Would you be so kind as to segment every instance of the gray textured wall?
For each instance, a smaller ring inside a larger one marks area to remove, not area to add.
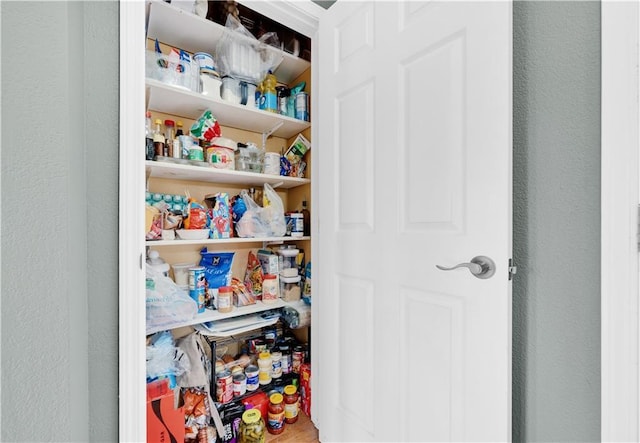
[[[2,279],[1,346],[2,352],[1,441],[113,441],[117,440],[118,346],[117,311],[117,250],[118,74],[118,4],[114,2],[1,2],[2,77],[2,172],[1,181],[2,227]]]
[[[2,286],[1,339],[2,359],[2,441],[115,441],[117,434],[117,256],[118,6],[112,2],[2,2],[0,6],[2,26]],[[514,255],[520,271],[514,284],[514,440],[598,440],[600,423],[599,326],[599,96],[600,36],[599,3],[514,2]],[[47,69],[32,69],[25,54],[37,54],[39,64]]]
[[[513,433],[514,441],[595,441],[600,439],[600,113],[600,2],[514,2],[514,258],[519,269],[513,288]]]

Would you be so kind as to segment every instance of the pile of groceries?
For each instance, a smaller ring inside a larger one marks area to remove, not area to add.
[[[206,442],[263,442],[265,433],[279,434],[295,424],[301,411],[310,416],[311,402],[309,348],[294,338],[291,329],[310,326],[311,264],[304,262],[304,252],[296,248],[283,247],[274,250],[262,249],[248,254],[247,265],[243,278],[232,276],[233,253],[202,250],[200,263],[179,263],[170,265],[161,258],[157,250],[150,250],[147,262],[147,340],[147,441],[165,441]],[[236,316],[195,326],[195,332],[180,332],[186,328],[174,329],[208,310],[229,313],[255,303],[271,304],[273,308],[256,315]],[[227,322],[242,322],[246,317],[252,321],[250,330],[235,332]],[[278,300],[288,301],[283,308],[273,302]],[[263,318],[263,325],[252,317]],[[220,341],[220,336],[233,338]]]
[[[295,427],[301,413],[311,414],[311,370],[308,347],[298,342],[292,335],[283,333],[274,328],[265,328],[252,337],[236,342],[237,351],[231,353],[228,346],[217,346],[201,335],[193,333],[177,338],[167,331],[151,335],[147,341],[147,442],[167,441],[196,443],[264,443],[266,434],[283,434],[290,427]]]

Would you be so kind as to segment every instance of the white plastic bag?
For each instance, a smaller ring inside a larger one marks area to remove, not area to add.
[[[147,264],[146,269],[147,286],[146,293],[146,315],[147,329],[153,329],[164,328],[168,329],[186,321],[193,319],[197,313],[197,304],[187,293],[187,292],[179,287],[169,278],[156,271]]]
[[[264,237],[270,236],[268,226],[263,220],[262,215],[263,208],[257,205],[253,199],[248,194],[246,190],[242,190],[240,194],[246,207],[246,210],[237,224],[236,227],[239,237],[247,238]]]
[[[268,227],[268,236],[277,237],[285,236],[286,228],[284,213],[284,208],[282,200],[273,188],[268,183],[264,183],[264,205],[262,214],[262,218]]]

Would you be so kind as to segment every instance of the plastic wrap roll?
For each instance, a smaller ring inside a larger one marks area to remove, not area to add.
[[[303,302],[302,301],[284,307],[282,312],[282,318],[290,329],[295,329],[307,327],[311,324],[311,307]]]

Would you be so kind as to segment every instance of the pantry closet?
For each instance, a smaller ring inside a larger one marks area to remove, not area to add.
[[[295,244],[312,264],[311,332],[296,331],[296,339],[309,344],[312,400],[311,417],[323,440],[507,440],[510,433],[510,238],[511,18],[510,3],[339,2],[326,11],[311,2],[241,2],[252,9],[310,39],[310,63],[288,57],[273,74],[290,87],[304,80],[310,93],[310,122],[228,104],[145,77],[145,49],[153,49],[154,41],[194,53],[210,48],[219,29],[207,20],[160,1],[121,3],[121,145],[120,438],[131,442],[145,439],[145,338],[150,331],[145,326],[145,249],[151,246],[170,264],[198,261],[202,246],[213,252],[234,252],[232,275],[243,280],[249,252],[281,244]],[[199,199],[213,193],[237,194],[242,188],[274,185],[286,211],[300,210],[305,199],[310,205],[311,235],[300,238],[285,237],[196,240],[145,240],[143,203],[148,179],[149,192],[160,194],[189,194]],[[285,151],[300,133],[311,142],[305,177],[285,177],[143,160],[144,112],[150,109],[153,119],[181,120],[186,129],[208,108],[219,121],[224,137],[265,146],[268,152]],[[257,306],[237,307],[232,314],[206,313],[207,319],[188,322],[188,331],[194,324],[263,310]],[[496,275],[488,275],[473,256],[492,257]],[[445,272],[435,266],[449,267],[475,259],[461,271]]]

